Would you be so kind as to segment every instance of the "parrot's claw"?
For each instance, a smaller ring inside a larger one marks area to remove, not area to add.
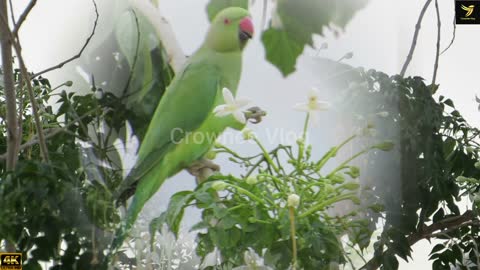
[[[212,173],[212,172],[216,172],[220,171],[220,166],[214,163],[210,160],[203,158],[199,160],[192,163],[187,169],[187,171],[201,181],[204,180],[209,177]]]
[[[247,120],[254,124],[260,123],[262,121],[262,117],[266,116],[267,115],[266,111],[264,111],[258,107],[255,106],[250,108],[245,112],[245,116]]]

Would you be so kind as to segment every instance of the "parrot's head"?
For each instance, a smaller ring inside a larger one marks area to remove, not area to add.
[[[243,50],[248,40],[252,38],[254,32],[254,28],[248,11],[242,8],[236,7],[230,7],[221,11],[217,14],[212,22],[206,38],[205,45],[219,52],[226,52]]]

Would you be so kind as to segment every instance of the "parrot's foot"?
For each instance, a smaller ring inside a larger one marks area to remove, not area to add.
[[[187,169],[189,173],[197,178],[197,182],[201,182],[205,180],[209,177],[215,172],[217,172],[220,170],[220,166],[214,163],[210,160],[203,158],[199,160],[192,163]]]
[[[250,108],[245,112],[245,116],[247,120],[248,120],[252,123],[256,124],[261,122],[263,117],[267,115],[267,113],[258,107],[255,106]]]

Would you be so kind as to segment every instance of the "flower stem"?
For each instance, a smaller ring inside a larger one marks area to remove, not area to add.
[[[294,207],[289,207],[289,213],[290,225],[290,229],[292,244],[292,251],[293,255],[292,262],[292,270],[296,270],[297,256],[296,236],[295,217],[295,211]]]
[[[331,177],[336,173],[341,170],[345,168],[347,164],[351,162],[353,160],[362,155],[366,153],[372,149],[372,147],[367,148],[357,153],[350,158],[345,161],[342,163],[337,167],[330,173],[328,174],[326,178],[330,178]]]
[[[325,200],[313,206],[309,209],[303,213],[299,215],[299,218],[303,218],[306,217],[311,214],[320,210],[324,209],[325,207],[337,202],[350,199],[356,196],[356,194],[354,193],[350,193],[338,196],[337,196],[327,200]]]
[[[277,174],[280,174],[280,170],[278,168],[274,163],[266,149],[264,147],[258,139],[256,137],[252,139],[255,141],[262,151],[265,159],[274,170]]]
[[[315,167],[315,170],[318,172],[326,163],[330,158],[335,157],[338,151],[344,146],[355,138],[356,138],[357,135],[354,135],[348,138],[339,145],[329,150],[317,163]]]

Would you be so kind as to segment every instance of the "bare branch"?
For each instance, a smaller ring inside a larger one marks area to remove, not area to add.
[[[401,70],[400,74],[403,78],[404,77],[407,69],[413,57],[413,53],[414,53],[418,38],[421,26],[422,21],[427,9],[430,4],[432,0],[427,0],[422,9],[419,16],[418,20],[416,24],[414,35],[410,49],[406,60]]]
[[[20,28],[30,12],[36,4],[37,0],[31,0],[24,11],[23,12],[20,16],[17,23],[16,23],[12,32],[14,36],[17,36]],[[12,11],[12,15],[13,17],[13,13]]]
[[[449,44],[440,54],[442,54],[446,52],[453,44],[455,40],[456,36],[456,19],[454,14],[453,21],[453,31],[452,38]]]
[[[437,35],[436,52],[434,68],[432,79],[432,87],[435,87],[436,79],[438,70],[439,62],[440,51],[441,31],[441,22],[440,13],[439,9],[438,0],[435,0],[435,5],[437,21]]]
[[[8,13],[7,0],[0,0],[0,17],[3,22],[0,26],[0,42],[3,70],[4,84],[4,88],[6,103],[7,114],[6,118],[7,128],[7,170],[13,170],[15,167],[17,159],[17,154],[16,149],[18,137],[18,128],[15,87],[13,75],[12,42],[10,35],[10,30],[8,24]]]
[[[169,63],[172,67],[177,74],[182,68],[185,62],[186,62],[186,58],[178,42],[171,26],[158,9],[149,1],[131,1],[132,5],[143,15],[151,22],[159,39],[163,46],[167,54]]]
[[[10,12],[12,23],[14,25],[16,21],[15,18],[13,9],[13,5],[12,0],[9,0]]]
[[[472,210],[468,210],[460,216],[455,216],[446,218],[430,225],[424,228],[420,231],[410,234],[407,239],[409,246],[412,246],[419,241],[423,239],[429,239],[435,236],[437,231],[439,231],[442,233],[450,232],[461,227],[469,225],[477,224],[477,217]],[[383,251],[380,255],[377,255],[359,269],[373,270],[381,266],[382,263],[380,259],[381,255],[387,251]]]
[[[92,0],[95,10],[96,16],[93,28],[91,33],[78,53],[75,55],[56,65],[39,72],[32,75],[30,79],[36,78],[37,77],[45,73],[61,68],[66,64],[71,62],[76,59],[80,58],[80,57],[94,35],[95,33],[98,22],[99,17],[98,8],[96,3],[95,0]]]

